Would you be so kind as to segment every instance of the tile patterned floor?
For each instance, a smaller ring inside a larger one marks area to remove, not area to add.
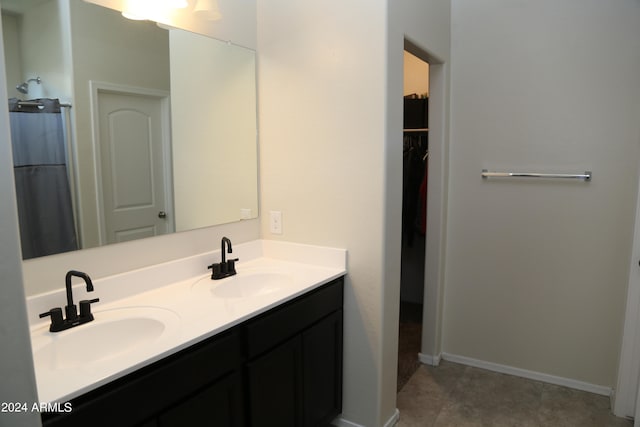
[[[398,393],[397,406],[400,412],[400,420],[396,427],[469,427],[473,426],[500,427],[504,426],[543,427],[632,427],[634,422],[613,416],[610,412],[609,398],[576,390],[443,361],[439,367],[421,366]]]

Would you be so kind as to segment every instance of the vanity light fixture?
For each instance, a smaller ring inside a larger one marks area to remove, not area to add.
[[[164,0],[160,1],[156,0],[123,0],[122,14],[125,18],[135,20],[144,20],[156,15],[160,12],[176,9],[182,9],[188,6],[187,0]]]
[[[169,5],[171,8],[178,9],[182,9],[188,7],[188,1],[186,0],[168,0]]]
[[[153,0],[124,0],[121,15],[128,19],[135,20],[145,20],[150,15],[150,11],[153,10]]]
[[[202,16],[209,21],[213,21],[221,19],[222,17],[217,0],[197,0],[196,4],[194,8],[194,12]]]

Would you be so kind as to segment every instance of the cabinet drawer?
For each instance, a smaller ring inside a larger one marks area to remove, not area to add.
[[[241,342],[237,329],[233,329],[205,342],[182,351],[73,400],[73,412],[50,417],[43,416],[44,427],[55,426],[91,426],[120,427],[137,425],[154,416],[163,408],[169,407],[199,389],[234,370],[239,368],[241,361]]]
[[[308,327],[332,312],[342,308],[343,302],[343,278],[339,278],[313,291],[268,312],[246,323],[247,345],[247,356],[252,358],[270,349]]]

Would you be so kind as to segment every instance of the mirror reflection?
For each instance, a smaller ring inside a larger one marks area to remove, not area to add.
[[[255,52],[183,30],[159,28],[154,22],[126,20],[119,12],[77,0],[66,2],[55,0],[0,0],[16,185],[23,252],[25,259],[257,217],[257,158]]]

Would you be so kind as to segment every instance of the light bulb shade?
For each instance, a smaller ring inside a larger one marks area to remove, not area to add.
[[[206,19],[212,21],[221,19],[222,15],[219,9],[218,0],[197,0],[194,11]]]
[[[188,7],[188,1],[186,0],[168,0],[169,6],[170,7],[176,9],[182,9]]]
[[[125,18],[135,20],[145,20],[150,16],[153,9],[154,4],[153,0],[124,0],[123,3],[122,14]]]
[[[128,19],[141,20],[162,16],[176,9],[182,9],[188,6],[188,0],[164,0],[160,1],[156,0],[123,0],[123,4],[122,15]]]

